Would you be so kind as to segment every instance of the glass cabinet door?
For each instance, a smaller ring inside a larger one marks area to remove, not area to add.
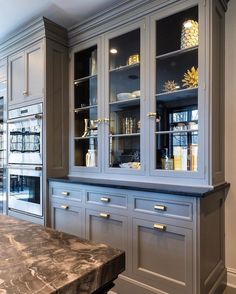
[[[155,99],[155,112],[148,114],[155,121],[155,154],[154,169],[159,170],[190,171],[194,172],[198,171],[198,40],[199,36],[198,29],[198,8],[197,6],[156,21],[156,45],[155,51],[156,56]]]
[[[74,54],[74,151],[75,149],[74,158],[74,165],[82,167],[94,168],[98,166],[98,125],[100,121],[98,119],[98,104],[97,97],[98,99],[97,86],[98,82],[97,65],[97,45],[81,51]]]
[[[109,162],[108,164],[110,168],[114,168],[126,170],[140,170],[141,166],[140,156],[141,144],[140,132],[141,122],[140,99],[141,95],[140,70],[141,52],[140,47],[141,37],[141,32],[140,28],[138,28],[113,38],[109,39]]]

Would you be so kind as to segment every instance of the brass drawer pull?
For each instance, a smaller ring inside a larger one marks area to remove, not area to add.
[[[69,192],[64,191],[60,193],[64,196],[69,196],[70,194],[70,192]]]
[[[102,197],[99,199],[103,202],[107,202],[106,203],[110,202],[110,198],[106,197]]]
[[[155,210],[162,211],[166,211],[167,209],[167,207],[163,205],[155,205],[154,208]]]
[[[154,229],[156,229],[160,231],[166,231],[166,226],[161,224],[154,224],[153,228],[154,226]]]
[[[146,115],[151,118],[156,118],[156,113],[154,112],[150,112]]]
[[[108,219],[110,216],[110,214],[104,213],[100,213],[100,215],[99,213],[100,217]]]
[[[67,205],[61,205],[61,208],[65,210],[69,209],[69,206]]]

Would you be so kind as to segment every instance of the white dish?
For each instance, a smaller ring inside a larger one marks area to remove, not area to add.
[[[117,99],[118,101],[130,99],[132,98],[132,94],[130,93],[121,93],[117,94]]]
[[[129,162],[125,163],[119,164],[120,168],[126,168],[130,169],[128,168],[135,169],[139,169],[141,168],[141,164],[138,162]]]
[[[140,97],[141,95],[141,91],[139,90],[135,91],[133,91],[132,94],[133,97]]]

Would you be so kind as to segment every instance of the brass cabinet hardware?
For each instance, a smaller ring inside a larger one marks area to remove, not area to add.
[[[151,118],[156,118],[156,113],[154,112],[150,112],[146,115]]]
[[[94,121],[99,124],[103,122],[103,119],[98,118],[98,119]]]
[[[40,166],[36,166],[35,169],[37,171],[41,171],[42,169],[42,167]]]
[[[154,229],[156,229],[160,231],[166,231],[166,226],[161,224],[155,224],[153,225]]]
[[[154,208],[155,210],[162,211],[166,211],[167,209],[167,207],[163,205],[155,205]]]
[[[25,96],[29,95],[28,94],[28,93],[25,89],[23,92],[24,97]]]
[[[60,193],[64,196],[69,196],[70,194],[70,192],[69,192],[64,191]]]
[[[110,121],[110,119],[109,118],[105,118],[102,120],[106,123],[109,123]]]
[[[106,197],[102,197],[99,199],[103,202],[107,202],[106,203],[110,202],[110,198]]]
[[[110,214],[104,213],[100,213],[99,215],[100,217],[108,219],[110,216]]]
[[[61,208],[65,210],[69,209],[69,206],[67,205],[61,205]]]

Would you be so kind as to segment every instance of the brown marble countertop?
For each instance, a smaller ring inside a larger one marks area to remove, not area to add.
[[[83,239],[47,228],[31,223],[15,219],[11,217],[0,215],[0,294],[29,294],[39,293],[82,294],[93,293],[117,277],[124,270],[125,264],[125,255],[123,251],[112,248],[106,245],[93,243]]]

